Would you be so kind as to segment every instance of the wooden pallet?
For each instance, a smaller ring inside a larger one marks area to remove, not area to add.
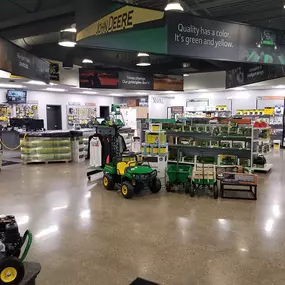
[[[68,163],[72,161],[70,160],[51,160],[47,161],[38,160],[34,161],[22,161],[23,166],[24,165],[33,164],[43,164],[56,163],[60,162],[64,163]]]

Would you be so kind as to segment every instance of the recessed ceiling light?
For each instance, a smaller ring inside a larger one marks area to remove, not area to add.
[[[206,92],[210,90],[207,89],[198,89],[197,92]]]
[[[190,74],[183,74],[184,77],[186,77],[190,76]]]
[[[83,91],[82,94],[98,94],[98,92],[92,91]]]
[[[164,10],[167,11],[184,11],[184,10],[179,1],[180,0],[168,0],[168,4],[166,6]]]
[[[143,56],[148,57],[149,57],[149,54],[147,53],[141,53],[141,52],[137,54],[137,57],[145,57]]]
[[[114,96],[122,96],[122,94],[116,93],[112,93],[109,95]]]
[[[50,87],[43,90],[51,91],[62,92],[66,91],[66,89],[58,88],[54,88]]]
[[[86,58],[84,59],[83,59],[82,63],[91,64],[93,64],[93,60]]]
[[[41,81],[40,81],[31,80],[27,82],[27,84],[40,85],[46,85],[46,83]]]
[[[16,84],[4,83],[0,83],[0,87],[9,88],[26,88],[26,86],[20,84]]]

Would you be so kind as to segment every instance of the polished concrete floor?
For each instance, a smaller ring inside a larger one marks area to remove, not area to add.
[[[270,161],[274,166],[271,173],[260,175],[258,201],[218,200],[208,197],[199,197],[193,198],[180,194],[162,192],[156,195],[146,194],[131,200],[125,200],[117,193],[103,190],[100,180],[89,185],[85,175],[86,167],[84,163],[74,164],[70,163],[26,166],[16,165],[4,167],[0,175],[0,195],[1,199],[0,214],[15,214],[23,231],[29,227],[34,234],[34,244],[27,260],[41,262],[42,270],[38,278],[38,285],[70,285],[75,284],[98,285],[127,285],[138,276],[161,284],[174,285],[240,285],[269,284],[280,285],[285,283],[285,152],[271,154]]]

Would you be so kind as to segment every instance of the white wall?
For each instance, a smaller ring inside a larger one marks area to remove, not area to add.
[[[82,106],[86,103],[96,103],[97,113],[97,117],[99,114],[100,106],[111,106],[111,104],[119,104],[122,98],[118,97],[113,97],[92,95],[72,94],[67,94],[59,92],[55,92],[33,91],[27,91],[27,101],[38,101],[39,107],[39,118],[44,119],[45,129],[47,125],[46,118],[46,105],[60,105],[62,108],[62,125],[63,129],[67,129],[67,122],[66,105],[70,102],[80,102]],[[6,95],[7,89],[0,89],[0,102],[6,102]]]
[[[157,98],[163,95],[153,95],[149,96],[149,118],[167,118],[167,107],[176,106],[182,106],[186,107],[186,99],[203,98],[209,98],[209,104],[213,106],[220,105],[227,105],[229,110],[231,109],[231,101],[227,98],[232,98],[232,111],[234,115],[237,109],[256,109],[256,100],[258,96],[285,96],[285,89],[269,89],[267,90],[256,90],[234,91],[209,92],[201,93],[197,92],[185,94],[181,93],[169,96],[168,99],[164,98],[163,103],[156,103],[153,101],[153,97]],[[284,100],[258,100],[258,108],[270,107],[274,107],[276,105],[284,104]]]

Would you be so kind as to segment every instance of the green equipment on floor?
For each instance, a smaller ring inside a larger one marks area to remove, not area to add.
[[[116,184],[120,187],[120,191],[124,198],[128,199],[133,197],[133,195],[138,193],[142,190],[147,188],[153,193],[158,193],[161,189],[161,181],[157,177],[157,171],[152,169],[148,163],[143,162],[139,161],[136,155],[132,154],[124,154],[121,156],[114,157],[113,161],[109,164],[105,165],[104,169],[103,186],[108,190],[113,190]]]
[[[172,190],[173,186],[177,186],[182,185],[185,190],[185,194],[190,192],[191,185],[191,181],[189,179],[191,178],[192,172],[192,166],[190,165],[177,164],[175,165],[169,165],[167,169],[167,172],[168,180],[166,183],[166,189],[168,193]]]
[[[204,189],[207,188],[213,192],[213,195],[216,200],[218,197],[218,192],[216,174],[216,168],[214,164],[213,164],[196,163],[193,170],[192,177],[192,184],[190,190],[190,196],[193,197],[195,196],[195,192],[200,188]]]
[[[27,255],[29,251],[30,247],[32,243],[32,234],[27,230],[22,238],[19,232],[18,225],[14,216],[7,216],[3,217],[0,217],[0,284],[19,285],[23,278],[25,274],[25,270],[23,262]],[[23,250],[22,256],[20,256],[22,248]],[[23,248],[26,243],[25,249]]]

